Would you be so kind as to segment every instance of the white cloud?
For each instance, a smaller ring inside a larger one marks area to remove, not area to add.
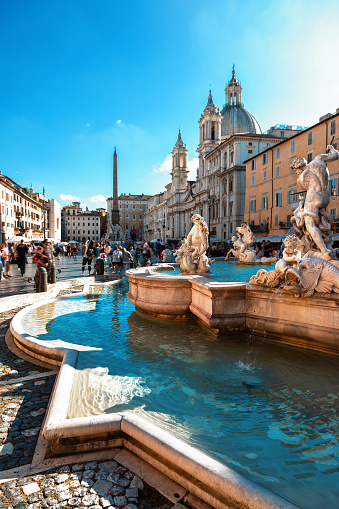
[[[86,123],[85,126],[89,127],[91,124],[90,123]]]
[[[120,119],[118,120],[117,120],[116,124],[119,124],[117,125],[121,124],[122,120]]]
[[[60,194],[59,197],[61,201],[65,201],[69,202],[80,201],[79,198],[70,194]]]
[[[106,202],[106,198],[102,195],[100,194],[91,197],[87,199],[88,202],[95,203],[99,203]]]
[[[157,165],[153,167],[152,171],[156,173],[162,172],[166,172],[170,173],[172,168],[172,154],[169,154],[161,165],[158,163]]]
[[[170,173],[172,169],[172,154],[169,154],[161,164],[158,163],[158,164],[153,167],[152,171],[156,173],[165,172],[166,172]],[[196,180],[196,170],[198,166],[199,162],[199,161],[198,157],[188,161],[188,168],[189,172],[188,176],[188,180]]]

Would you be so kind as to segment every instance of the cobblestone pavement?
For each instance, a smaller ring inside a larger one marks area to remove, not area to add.
[[[179,504],[175,506],[156,490],[145,483],[131,471],[114,461],[94,461],[65,465],[32,476],[20,477],[1,483],[9,469],[28,466],[32,463],[43,420],[56,376],[54,372],[19,358],[8,349],[5,340],[5,335],[11,319],[19,309],[0,313],[0,509],[55,509],[59,508],[74,509],[167,509],[184,506]],[[34,465],[35,471],[39,469],[39,465]]]
[[[128,509],[171,509],[174,505],[147,485],[143,483],[139,477],[114,461],[106,461],[100,462],[92,461],[86,463],[74,464],[56,468],[42,474],[22,478],[6,482],[0,486],[0,509],[40,509],[49,508],[53,509],[62,508],[115,509],[121,508]]]

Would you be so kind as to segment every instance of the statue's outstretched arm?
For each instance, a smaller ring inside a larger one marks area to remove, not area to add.
[[[329,162],[336,160],[339,158],[339,155],[338,150],[335,149],[332,145],[328,145],[326,149],[330,151],[326,154],[320,154],[315,157],[315,160],[319,160],[319,159]]]

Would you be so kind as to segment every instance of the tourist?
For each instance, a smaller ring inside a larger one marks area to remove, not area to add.
[[[91,240],[88,245],[85,251],[82,262],[82,276],[84,276],[85,266],[88,265],[88,276],[90,276],[92,259],[94,258],[95,254],[94,242]]]
[[[48,270],[48,274],[50,274],[51,265],[52,266],[54,266],[54,256],[53,249],[50,242],[46,239],[45,238],[42,244],[43,248],[43,254],[47,257],[49,261]]]
[[[112,253],[112,269],[114,274],[117,274],[119,271],[119,267],[121,266],[122,258],[123,255],[121,250],[119,249],[114,249]]]
[[[264,246],[264,257],[270,257],[272,256],[272,252],[273,248],[270,241],[266,241],[265,245]]]
[[[2,259],[4,273],[4,277],[7,278],[13,277],[9,274],[10,266],[10,253],[6,240],[2,245],[1,255]]]
[[[130,253],[132,257],[131,267],[132,269],[135,265],[136,267],[136,251],[133,245],[130,250]]]
[[[151,262],[151,261],[153,257],[153,250],[151,242],[148,242],[148,246],[149,256],[148,258],[150,262]]]
[[[27,258],[27,254],[29,250],[28,246],[24,244],[24,240],[22,239],[16,248],[15,253],[17,257],[18,265],[19,269],[21,272],[21,276],[23,277],[25,273],[26,269]]]
[[[104,252],[106,256],[108,265],[110,267],[112,265],[111,258],[111,247],[110,242],[106,242],[106,245],[104,247]]]
[[[60,261],[60,253],[62,252],[62,248],[58,245],[60,244],[56,244],[55,249],[55,255],[58,261],[59,259]]]
[[[123,247],[121,248],[123,256],[122,255],[123,270],[125,274],[126,272],[130,267],[131,262],[133,262],[133,258],[131,254],[126,248]],[[121,271],[120,272],[121,274]]]
[[[161,256],[163,262],[165,263],[169,263],[171,259],[171,254],[172,254],[168,246],[169,245],[165,245],[165,249],[162,251]]]
[[[154,244],[153,248],[154,252],[154,256],[155,262],[158,262],[160,260],[160,256],[161,244],[160,239],[157,239]]]

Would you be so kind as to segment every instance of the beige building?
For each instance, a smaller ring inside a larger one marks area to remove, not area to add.
[[[309,163],[318,154],[325,153],[327,145],[333,140],[332,145],[338,149],[339,119],[339,109],[333,114],[328,114],[320,118],[318,123],[286,139],[282,139],[277,146],[266,148],[260,155],[250,158],[246,162],[246,191],[244,219],[251,227],[256,236],[276,236],[280,237],[286,235],[291,226],[290,219],[294,209],[298,206],[299,199],[303,197],[303,190],[297,188],[297,176],[290,168],[291,161],[296,157],[305,157]],[[339,159],[327,165],[330,175],[329,189],[330,195],[330,202],[327,210],[335,222],[334,229],[337,230],[339,226],[339,203],[338,192],[339,170]]]
[[[153,196],[149,201],[149,209],[145,216],[144,225],[147,241],[160,236],[163,241],[178,240],[187,235],[191,228],[191,215],[198,212],[205,218],[209,225],[211,239],[228,239],[235,233],[235,229],[244,219],[246,180],[246,169],[245,160],[279,143],[283,136],[289,136],[296,133],[294,126],[274,126],[269,132],[262,134],[258,122],[244,107],[242,102],[242,88],[240,83],[235,77],[235,73],[233,68],[232,77],[225,89],[225,104],[221,112],[214,104],[211,91],[205,108],[199,120],[199,144],[198,148],[199,160],[195,181],[187,181],[187,149],[181,138],[180,130],[177,142],[172,152],[172,181],[166,187],[166,191]]]
[[[62,222],[62,240],[66,242],[73,240],[80,242],[84,242],[88,240],[92,240],[96,242],[100,242],[102,237],[101,232],[101,214],[100,210],[93,211],[89,211],[87,207],[85,211],[80,207],[80,202],[73,202],[72,205],[63,207],[61,214]]]
[[[60,206],[56,200],[49,200],[42,194],[38,193],[34,193],[33,189],[22,188],[14,181],[0,172],[0,241],[12,239],[16,237],[20,237],[29,240],[41,240],[45,237],[52,238],[58,242],[61,238],[61,227]]]
[[[142,195],[123,194],[118,197],[119,215],[119,223],[123,230],[123,237],[127,240],[140,240],[143,236],[143,216],[147,209],[150,195],[140,194]],[[107,199],[107,213],[109,218],[112,218],[113,198],[111,197]]]

